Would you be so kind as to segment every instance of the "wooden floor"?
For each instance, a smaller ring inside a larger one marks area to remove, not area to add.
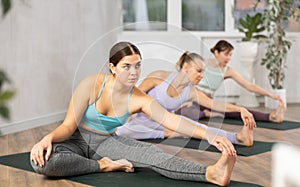
[[[232,180],[255,183],[264,186],[271,186],[271,177],[272,173],[271,164],[272,157],[271,152],[270,152],[248,157],[239,156],[232,175]],[[42,176],[37,174],[1,165],[0,166],[0,187],[15,186],[26,186],[30,187],[51,186],[87,186],[82,184],[73,182],[66,180],[49,180]],[[10,154],[25,152],[30,150],[34,143],[38,141],[46,134],[55,128],[59,124],[50,124],[38,128],[32,129],[17,133],[8,135],[0,136],[0,156]],[[254,140],[265,141],[280,141],[289,142],[299,147],[300,147],[300,128],[292,130],[283,131],[266,129],[260,128],[256,128],[254,134]],[[212,164],[220,157],[220,153],[207,152],[188,149],[183,149],[176,155],[196,162],[207,164]],[[300,104],[289,104],[287,110],[284,120],[300,121]],[[232,131],[238,131],[240,127],[238,126],[224,124],[221,128]],[[173,148],[170,146],[159,146],[168,152],[172,152]],[[266,111],[270,110],[260,107],[255,110]]]

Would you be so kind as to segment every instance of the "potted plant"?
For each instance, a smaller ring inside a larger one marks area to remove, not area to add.
[[[11,83],[4,71],[3,72],[0,68],[0,118],[6,119],[6,120],[10,119],[10,113],[9,109],[7,105],[7,102],[12,99],[15,94],[15,91],[4,86],[5,84],[9,84]],[[0,129],[0,135],[2,134]]]
[[[295,13],[294,0],[270,0],[267,4],[265,9],[263,15],[264,24],[268,33],[267,45],[266,50],[265,56],[262,60],[261,65],[265,66],[269,72],[268,76],[269,82],[272,88],[273,88],[272,92],[277,94],[281,96],[284,101],[286,100],[286,92],[284,88],[284,84],[286,63],[286,59],[288,52],[291,47],[292,43],[286,39],[286,34],[285,27],[284,23],[291,17],[296,17]],[[266,98],[266,107],[271,108],[276,108],[279,104],[273,100]],[[297,19],[299,22],[299,14]],[[257,0],[257,3],[261,1]]]
[[[9,84],[11,83],[8,77],[4,71],[0,69],[0,117],[4,119],[8,119],[10,118],[10,114],[9,109],[7,105],[7,102],[12,99],[15,94],[15,91],[4,86],[5,84]],[[1,0],[2,14],[3,17],[7,14],[11,7],[11,1],[9,0]],[[1,132],[0,130],[0,134],[1,136]]]
[[[1,0],[2,15],[3,16],[5,16],[9,11],[11,7],[11,0]]]
[[[266,30],[263,24],[262,14],[260,13],[256,13],[256,14],[252,16],[248,14],[247,13],[245,18],[241,18],[239,19],[239,23],[240,25],[238,27],[239,32],[245,33],[244,34],[244,38],[243,36],[242,41],[252,41],[253,39],[257,39],[266,38],[266,36],[261,34],[258,34]]]
[[[239,32],[243,33],[244,35],[239,44],[240,61],[244,71],[243,75],[246,80],[253,82],[254,76],[253,72],[254,64],[257,60],[258,51],[258,47],[260,39],[267,38],[266,36],[260,33],[266,30],[264,26],[263,27],[262,13],[257,13],[252,16],[248,14],[243,18],[239,18],[239,24],[238,28]],[[254,93],[252,93],[242,88],[240,92],[239,100],[237,100],[237,104],[242,106],[249,107],[255,107],[260,106]]]
[[[6,88],[8,89],[3,88],[5,83],[11,83],[4,71],[0,70],[0,116],[5,119],[9,119],[10,117],[9,108],[7,107],[7,103],[10,99],[11,100],[15,93],[15,91],[11,89]]]

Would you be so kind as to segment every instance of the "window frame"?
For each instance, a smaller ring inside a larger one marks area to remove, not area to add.
[[[137,35],[135,34],[142,35],[165,34],[174,33],[183,34],[188,32],[196,35],[200,35],[202,37],[221,37],[232,38],[241,37],[244,35],[238,31],[238,30],[234,28],[234,5],[235,1],[233,0],[224,0],[225,6],[225,31],[182,31],[182,0],[167,0],[167,30],[165,31],[127,31],[123,30],[122,33],[126,35]],[[287,32],[288,37],[289,36],[300,36],[300,32]]]

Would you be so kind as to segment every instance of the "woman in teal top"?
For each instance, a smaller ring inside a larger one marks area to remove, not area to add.
[[[212,98],[217,89],[222,85],[224,79],[230,78],[249,91],[254,92],[258,94],[270,97],[276,100],[279,100],[280,104],[278,108],[270,113],[264,113],[256,111],[249,110],[253,115],[256,121],[266,121],[280,123],[283,121],[285,110],[285,106],[282,100],[279,95],[275,95],[260,87],[246,80],[235,70],[227,65],[231,58],[234,49],[231,44],[224,40],[220,40],[211,50],[215,58],[213,59],[209,59],[204,74],[204,78],[200,82],[197,87],[208,96]],[[235,112],[231,112],[219,113],[215,111],[212,112],[210,108],[205,107],[196,103],[186,104],[177,111],[176,113],[186,116],[192,119],[197,120],[205,117],[218,116],[224,116],[225,118],[240,119],[240,114]]]
[[[101,73],[90,76],[83,80],[77,87],[73,93],[65,119],[62,124],[36,144],[32,148],[30,156],[32,166],[35,171],[47,176],[69,176],[80,175],[97,172],[106,172],[119,170],[127,172],[133,172],[135,167],[147,167],[167,177],[182,180],[188,180],[208,182],[223,186],[228,185],[237,156],[234,148],[230,141],[224,137],[219,136],[208,131],[179,116],[167,111],[162,107],[153,99],[140,90],[135,86],[141,72],[141,54],[136,46],[128,42],[119,42],[113,46],[110,52],[109,67],[112,74],[107,76]],[[186,160],[164,152],[155,145],[128,138],[118,136],[114,133],[116,128],[124,124],[131,114],[142,112],[151,119],[171,130],[191,137],[198,138],[207,139],[209,143],[217,147],[222,153],[221,158],[213,165],[208,166]],[[249,126],[255,125],[253,121],[249,121]]]

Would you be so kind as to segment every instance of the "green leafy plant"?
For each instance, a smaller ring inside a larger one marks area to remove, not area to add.
[[[8,13],[11,8],[11,0],[1,0],[2,14],[4,16]]]
[[[10,118],[10,114],[9,109],[7,105],[7,102],[12,99],[15,94],[15,91],[11,89],[5,89],[3,88],[5,83],[6,83],[10,84],[11,82],[8,78],[4,71],[0,70],[0,116],[4,118],[4,119],[8,119]]]
[[[240,18],[239,21],[239,26],[238,28],[239,32],[245,33],[244,34],[244,38],[243,36],[242,41],[252,41],[250,40],[255,39],[268,38],[264,35],[258,33],[265,31],[265,27],[263,25],[262,14],[260,13],[256,13],[256,14],[252,16],[248,14],[247,13],[245,18]]]
[[[12,99],[15,94],[15,91],[11,89],[6,89],[4,88],[4,84],[6,83],[10,84],[11,82],[8,77],[4,71],[0,69],[0,117],[5,118],[3,119],[8,119],[10,118],[10,114],[9,109],[7,105],[7,102]],[[11,7],[11,0],[1,0],[2,16],[4,16],[10,11]]]
[[[265,9],[263,15],[264,24],[268,33],[268,37],[266,51],[265,56],[262,60],[261,65],[265,66],[269,71],[268,78],[271,85],[273,89],[281,89],[285,86],[283,85],[285,77],[286,59],[288,51],[291,47],[292,43],[286,39],[285,25],[283,24],[291,17],[295,17],[298,22],[300,16],[295,14],[294,0],[270,0],[267,4]],[[261,0],[256,0],[258,4]]]

